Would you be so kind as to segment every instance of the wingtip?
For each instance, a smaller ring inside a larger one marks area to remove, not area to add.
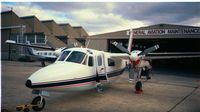
[[[5,43],[16,43],[16,41],[10,40],[6,40]]]

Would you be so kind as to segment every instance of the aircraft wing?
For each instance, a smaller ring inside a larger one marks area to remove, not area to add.
[[[6,40],[6,42],[4,43],[15,45],[24,46],[36,48],[46,49],[51,50],[56,50],[54,48],[50,47],[43,46],[35,45],[30,45],[26,44],[16,43],[15,41],[11,40]]]
[[[34,55],[24,54],[21,54],[21,56],[26,56],[31,57],[38,60],[44,60],[46,58],[44,56],[40,56],[36,55],[38,56]]]
[[[142,58],[144,59],[148,59],[146,60],[153,59],[171,59],[186,58],[200,58],[200,52],[161,52],[157,53],[149,53],[144,57]]]
[[[50,57],[46,57],[37,55],[36,57],[36,55],[22,54],[20,55],[23,56],[27,56],[32,58],[36,60],[43,61],[50,61],[54,62],[57,58]]]
[[[114,58],[123,59],[129,59],[129,55],[126,53],[111,53],[110,56],[110,58]]]

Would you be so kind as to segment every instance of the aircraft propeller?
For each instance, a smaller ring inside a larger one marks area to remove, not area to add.
[[[131,52],[127,51],[129,50],[127,49],[117,42],[113,42],[112,44],[122,51],[128,54],[129,54],[131,62],[132,61],[136,61],[131,59],[134,59],[136,57],[143,58],[141,57],[156,50],[159,48],[159,45],[155,45],[146,49],[138,54],[136,55]]]

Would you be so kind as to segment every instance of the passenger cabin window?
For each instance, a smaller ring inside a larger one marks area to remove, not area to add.
[[[108,66],[115,66],[115,61],[112,59],[108,58]]]
[[[82,52],[77,51],[73,51],[69,56],[66,61],[68,62],[81,63],[83,60],[86,54]]]
[[[99,56],[97,56],[98,64],[98,66],[102,66],[102,58],[99,54]]]
[[[64,51],[59,58],[58,61],[64,61],[71,51]]]
[[[93,66],[94,65],[94,61],[92,56],[89,56],[88,62],[88,66]]]

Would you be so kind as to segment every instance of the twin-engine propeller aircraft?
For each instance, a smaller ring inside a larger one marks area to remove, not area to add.
[[[28,56],[40,61],[41,61],[41,64],[44,68],[45,64],[45,61],[51,62],[55,62],[55,61],[59,55],[60,55],[63,50],[67,49],[67,47],[55,48],[51,43],[47,41],[47,43],[50,47],[35,45],[31,45],[30,42],[27,42],[27,44],[16,43],[16,41],[10,40],[6,40],[6,42],[5,43],[14,45],[25,46],[27,48],[28,54],[25,54],[25,56]],[[47,50],[36,50],[32,48],[36,48],[45,49]]]
[[[42,68],[31,75],[27,80],[25,84],[28,88],[33,89],[32,93],[37,95],[32,102],[32,106],[33,110],[37,111],[41,111],[45,106],[45,100],[44,96],[49,96],[49,91],[62,92],[78,91],[92,89],[96,88],[100,93],[102,90],[102,86],[109,84],[114,81],[118,76],[122,74],[126,67],[129,60],[132,65],[132,69],[136,71],[134,75],[136,84],[135,83],[136,90],[138,89],[140,90],[142,86],[141,85],[140,77],[141,73],[141,69],[146,68],[144,67],[150,68],[149,62],[145,59],[146,55],[150,55],[154,51],[159,48],[158,44],[143,51],[135,50],[131,51],[133,35],[132,29],[130,32],[130,36],[129,40],[128,49],[124,48],[124,47],[116,42],[112,44],[125,53],[110,53],[102,51],[95,50],[87,48],[72,48],[61,50],[61,53],[57,59],[54,63],[46,67]],[[155,60],[155,55],[154,58]]]
[[[33,89],[33,94],[39,95],[32,100],[33,110],[37,111],[41,111],[45,105],[45,101],[44,97],[49,95],[47,91],[59,91],[63,92],[87,90],[96,88],[100,93],[102,90],[102,86],[109,84],[114,81],[118,76],[122,74],[125,69],[127,65],[127,60],[136,61],[142,58],[146,54],[155,50],[158,48],[158,45],[151,47],[142,52],[136,51],[129,52],[125,53],[110,53],[102,51],[95,50],[87,48],[72,48],[63,50],[60,55],[54,63],[37,71],[30,76],[27,81],[25,85],[29,88]],[[146,61],[141,61],[140,66],[146,66]],[[129,44],[132,44],[132,33],[129,40]],[[121,48],[118,44],[116,42],[116,47]],[[130,49],[131,45],[127,48]]]

